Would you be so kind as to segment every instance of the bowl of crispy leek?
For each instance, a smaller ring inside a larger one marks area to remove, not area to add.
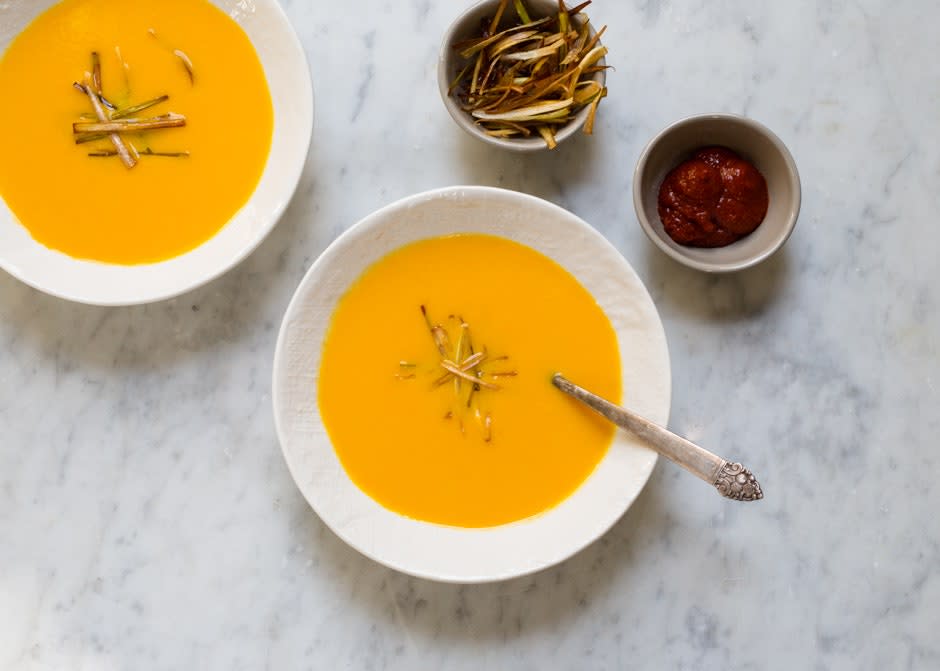
[[[596,31],[584,11],[590,0],[569,7],[561,0],[485,0],[469,8],[452,24],[443,41],[438,70],[440,92],[448,112],[459,126],[472,135],[490,144],[515,151],[533,151],[551,149],[580,130],[589,135],[593,134],[599,105],[606,94],[606,49],[600,40],[606,26]]]

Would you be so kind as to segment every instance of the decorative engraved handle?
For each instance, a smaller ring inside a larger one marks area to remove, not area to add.
[[[634,413],[612,403],[572,383],[560,374],[556,374],[551,381],[558,389],[584,403],[613,423],[633,433],[662,455],[712,485],[725,497],[740,501],[754,501],[763,498],[761,487],[751,472],[738,463],[729,462],[656,424]]]

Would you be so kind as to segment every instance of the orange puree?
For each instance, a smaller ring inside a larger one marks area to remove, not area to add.
[[[0,164],[0,196],[38,242],[74,257],[118,264],[137,264],[168,259],[191,250],[213,236],[249,199],[259,180],[270,149],[274,112],[262,67],[246,34],[231,18],[205,0],[65,0],[41,15],[15,39],[0,61],[0,89],[4,102],[0,109],[0,128],[4,129],[2,160]],[[136,167],[127,170],[118,158],[91,158],[88,151],[114,150],[109,140],[75,145],[71,123],[92,110],[89,99],[71,87],[91,68],[91,51],[100,53],[104,95],[119,107],[169,94],[169,101],[134,116],[141,118],[174,112],[187,117],[187,127],[152,131],[131,139],[139,151],[149,147],[156,152],[190,152],[190,158],[142,157]],[[182,50],[194,65],[195,83],[191,83],[182,61],[173,52]],[[127,65],[126,77],[116,47]]]
[[[399,249],[371,266],[341,299],[334,314],[323,349],[318,394],[321,415],[339,458],[353,482],[386,508],[415,519],[462,527],[489,527],[527,518],[555,506],[580,486],[604,456],[613,438],[613,427],[556,390],[549,380],[557,370],[615,402],[620,399],[621,375],[617,337],[608,319],[590,294],[562,267],[533,249],[499,237],[467,234],[424,240]],[[475,352],[486,351],[489,360],[478,368],[498,390],[482,388],[466,407],[470,383],[462,382],[459,394],[453,379],[434,387],[446,370],[428,325],[419,309],[424,304],[433,325],[440,323],[449,333],[448,356],[465,360],[470,354],[465,345],[459,358],[454,353],[460,329],[459,315],[467,325]],[[491,441],[486,441],[485,416],[491,417]]]

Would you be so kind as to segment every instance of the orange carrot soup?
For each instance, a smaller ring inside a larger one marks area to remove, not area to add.
[[[559,371],[604,396],[620,400],[621,374],[617,337],[609,321],[590,293],[566,270],[537,251],[507,239],[479,234],[464,234],[418,241],[395,251],[368,268],[337,304],[323,347],[318,392],[320,412],[336,452],[351,480],[385,508],[415,519],[459,527],[489,527],[521,520],[551,509],[580,486],[604,456],[613,439],[614,427],[552,387],[551,376]]]
[[[230,17],[205,0],[64,0],[39,16],[11,44],[0,60],[0,87],[5,102],[0,108],[0,126],[5,129],[0,167],[0,194],[20,222],[40,244],[77,258],[127,265],[162,261],[190,251],[212,237],[247,202],[258,183],[270,150],[273,128],[273,106],[262,66],[246,34]]]

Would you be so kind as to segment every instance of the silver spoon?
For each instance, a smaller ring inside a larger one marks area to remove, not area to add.
[[[660,454],[707,482],[715,486],[720,494],[731,499],[741,501],[755,501],[763,498],[761,487],[751,472],[738,463],[728,461],[636,414],[610,402],[571,382],[557,372],[552,379],[552,383],[563,392],[584,403],[613,423],[633,433]]]

